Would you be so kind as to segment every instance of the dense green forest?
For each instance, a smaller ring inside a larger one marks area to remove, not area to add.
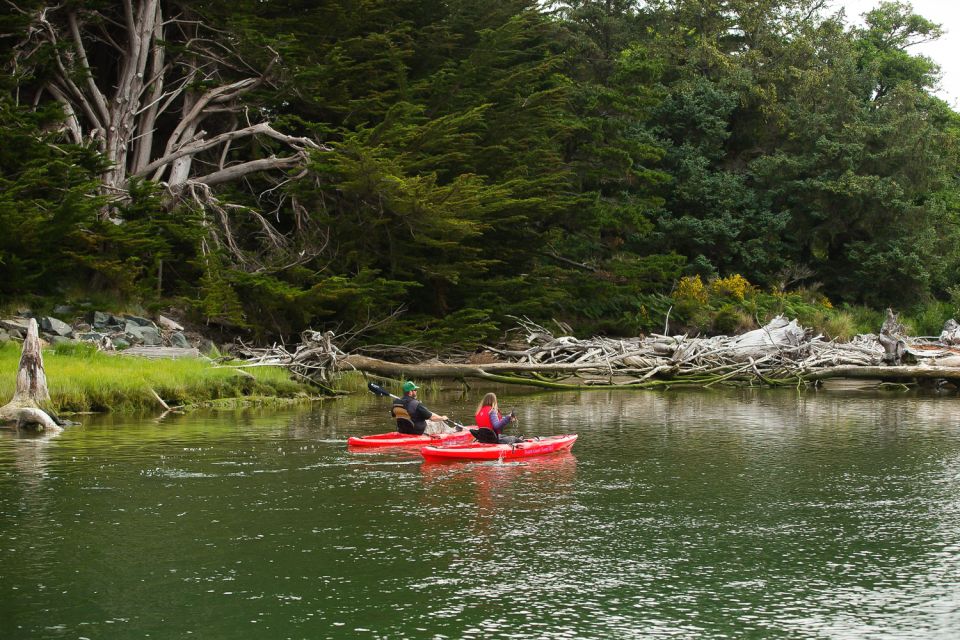
[[[20,0],[0,8],[6,72],[0,106],[0,305],[42,305],[61,300],[185,309],[196,319],[261,338],[292,337],[308,327],[357,334],[356,340],[438,346],[492,339],[514,324],[510,315],[565,322],[577,334],[635,335],[665,329],[731,333],[781,311],[838,336],[873,321],[872,311],[890,305],[929,319],[928,331],[955,312],[960,298],[960,186],[958,182],[958,115],[933,94],[940,70],[910,46],[940,36],[940,28],[901,3],[884,3],[859,22],[826,10],[823,0],[692,0],[535,2],[526,0],[151,0],[44,2]]]

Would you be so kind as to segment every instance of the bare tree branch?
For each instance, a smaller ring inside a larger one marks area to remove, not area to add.
[[[69,11],[67,17],[69,26],[73,39],[74,46],[81,63],[86,79],[86,85],[89,90],[102,122],[107,122],[111,119],[109,113],[106,103],[106,99],[95,83],[92,71],[89,64],[84,44],[81,37],[76,15],[76,11]]]
[[[82,144],[83,140],[83,136],[81,128],[75,112],[71,103],[60,89],[51,83],[45,88],[62,104],[66,120],[65,124],[68,131],[70,131],[73,141],[78,144]]]
[[[169,154],[152,162],[142,169],[137,175],[144,176],[177,159],[216,147],[223,143],[241,138],[259,135],[265,135],[294,147],[306,147],[319,150],[329,150],[327,146],[322,146],[307,138],[291,136],[277,132],[269,123],[263,122],[245,128],[227,132],[209,139],[200,139],[191,141]]]
[[[286,169],[291,168],[303,162],[301,155],[286,157],[280,157],[272,156],[268,158],[251,161],[229,167],[201,177],[193,178],[194,181],[211,186],[235,180],[243,176],[260,171]]]

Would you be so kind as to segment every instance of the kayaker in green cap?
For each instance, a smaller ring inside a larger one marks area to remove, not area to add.
[[[417,398],[417,391],[419,387],[412,381],[407,381],[402,385],[403,395],[402,399],[394,399],[391,413],[397,423],[398,432],[406,434],[421,435],[427,430],[427,421],[439,423],[440,431],[443,430],[443,423],[447,421],[449,417],[435,414],[424,406]]]

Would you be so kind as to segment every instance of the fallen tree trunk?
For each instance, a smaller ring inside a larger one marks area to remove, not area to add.
[[[799,377],[806,381],[823,380],[833,378],[867,379],[891,381],[909,381],[917,379],[943,379],[960,382],[960,368],[955,367],[919,366],[846,366],[830,367],[803,374]]]
[[[50,399],[43,362],[37,322],[31,318],[23,345],[17,376],[16,390],[13,399],[7,404],[0,408],[0,423],[14,424],[20,429],[60,431],[61,427],[42,408]]]
[[[591,377],[575,383],[562,383],[557,380],[570,377],[601,376],[608,372],[601,366],[589,366],[581,364],[540,364],[503,362],[484,364],[424,363],[414,364],[396,363],[360,355],[349,355],[337,361],[339,371],[358,371],[390,378],[414,378],[421,379],[440,378],[463,379],[471,378],[497,382],[528,385],[546,388],[565,389],[596,386]],[[648,386],[657,386],[652,383]]]
[[[960,368],[929,366],[869,366],[853,365],[826,367],[803,372],[797,371],[782,377],[761,374],[749,365],[731,371],[732,376],[715,373],[711,375],[693,376],[682,375],[677,367],[663,367],[656,369],[644,381],[627,375],[621,371],[611,376],[598,367],[586,367],[582,365],[537,365],[517,363],[495,363],[478,365],[434,363],[408,364],[395,363],[368,357],[350,355],[341,361],[342,368],[397,379],[415,378],[420,379],[442,378],[461,379],[480,379],[489,381],[522,384],[553,389],[593,388],[600,386],[643,388],[690,385],[709,386],[718,382],[753,381],[772,386],[778,386],[840,378],[900,381],[943,379],[960,383]],[[573,383],[547,379],[543,374],[561,374],[582,379]]]
[[[499,373],[556,373],[570,375],[587,371],[600,371],[605,368],[601,365],[542,363],[525,363],[501,362],[482,364],[429,362],[416,364],[396,363],[360,355],[348,355],[338,361],[339,370],[356,370],[391,377],[403,377],[407,371],[426,378],[441,377],[459,378],[464,377],[475,377],[480,378]]]

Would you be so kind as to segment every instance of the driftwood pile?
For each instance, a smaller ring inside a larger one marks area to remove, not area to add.
[[[309,330],[301,335],[302,342],[291,352],[283,345],[274,345],[268,348],[255,348],[241,343],[237,353],[247,361],[240,367],[278,366],[286,368],[294,375],[305,380],[325,387],[330,380],[332,374],[341,368],[340,363],[347,355],[334,343],[335,335],[332,331],[321,332]]]
[[[399,363],[339,350],[332,333],[307,332],[293,353],[281,346],[264,349],[247,349],[248,366],[285,366],[297,375],[327,384],[337,372],[353,370],[393,378],[430,378],[475,379],[562,389],[592,387],[653,388],[686,385],[706,387],[717,384],[738,384],[776,386],[806,384],[829,378],[857,378],[904,382],[919,379],[944,379],[960,381],[960,351],[936,340],[906,339],[894,314],[890,313],[879,335],[864,335],[843,343],[824,339],[794,321],[779,316],[762,328],[737,336],[700,337],[656,335],[626,339],[596,338],[586,339],[555,335],[542,326],[525,319],[518,320],[525,337],[525,348],[484,347],[483,351],[463,361]],[[960,325],[955,333],[960,341]]]
[[[520,322],[528,335],[529,348],[521,351],[488,348],[493,352],[512,361],[544,365],[574,365],[577,377],[582,378],[581,384],[596,385],[661,386],[682,383],[707,386],[728,380],[774,384],[795,383],[807,373],[824,367],[845,366],[873,366],[879,364],[883,351],[875,340],[859,339],[849,343],[834,343],[815,336],[795,322],[779,316],[762,328],[735,337],[692,338],[686,335],[670,336],[653,334],[647,337],[628,339],[554,337],[543,327],[527,321]]]

